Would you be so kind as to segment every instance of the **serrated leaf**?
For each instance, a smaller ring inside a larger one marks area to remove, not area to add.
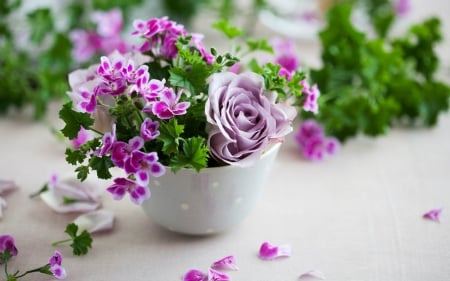
[[[65,152],[66,158],[65,158],[68,163],[74,165],[78,164],[79,163],[81,164],[85,159],[86,158],[86,154],[85,154],[80,151],[67,148]]]
[[[228,21],[224,20],[220,20],[212,24],[212,27],[219,31],[221,31],[224,35],[230,39],[232,39],[243,35],[244,33],[244,31],[243,30],[231,25]]]
[[[86,180],[88,175],[89,175],[89,166],[80,166],[75,169],[75,172],[77,172],[77,178],[81,181],[82,181]]]
[[[72,102],[67,102],[69,103],[64,104],[62,108],[59,112],[59,118],[65,122],[65,126],[61,131],[67,138],[72,139],[76,138],[81,127],[87,129],[94,124],[94,121],[88,113],[77,112],[72,109]]]
[[[101,179],[108,179],[112,177],[111,173],[109,172],[109,168],[113,167],[114,165],[111,159],[107,156],[100,157],[94,156],[90,159],[89,163],[91,168],[97,172],[97,177]]]
[[[184,130],[184,125],[179,125],[177,119],[173,118],[166,122],[160,122],[160,128],[159,126],[160,135],[158,136],[158,140],[162,141],[163,145],[162,152],[168,155],[172,153],[177,153],[179,145],[180,140],[180,136]]]
[[[209,150],[205,143],[205,139],[200,137],[193,137],[183,141],[182,149],[182,153],[175,155],[171,160],[172,171],[176,171],[184,167],[188,168],[192,168],[198,172],[202,169],[207,167],[207,163],[209,155],[208,152]]]

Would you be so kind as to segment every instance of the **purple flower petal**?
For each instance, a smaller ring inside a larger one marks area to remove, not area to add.
[[[230,255],[214,262],[211,267],[214,269],[218,269],[218,270],[222,269],[237,270],[239,269],[236,263],[235,258],[233,255]]]
[[[317,279],[324,280],[326,279],[324,274],[320,271],[316,270],[311,270],[304,273],[299,276],[299,280],[310,280]]]
[[[226,281],[230,280],[230,276],[224,273],[219,272],[211,268],[208,271],[208,281]]]
[[[281,257],[287,257],[291,256],[291,249],[290,245],[284,244],[286,245],[282,245],[276,246],[272,245],[268,242],[264,242],[261,246],[259,252],[259,257],[264,260],[270,260],[275,259]]]
[[[431,220],[436,222],[440,222],[440,218],[442,211],[442,209],[440,208],[436,209],[433,209],[427,212],[423,215],[423,218]]]
[[[185,274],[182,279],[184,281],[206,281],[208,276],[206,274],[199,270],[195,269],[192,269],[185,273]]]

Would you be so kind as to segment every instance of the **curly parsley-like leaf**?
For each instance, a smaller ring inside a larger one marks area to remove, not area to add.
[[[88,113],[77,112],[72,109],[72,102],[67,102],[69,103],[64,104],[62,108],[59,112],[59,116],[65,123],[65,127],[61,131],[67,138],[72,139],[76,138],[81,126],[87,129],[94,124],[94,121]]]
[[[205,143],[205,139],[200,137],[193,137],[183,141],[182,149],[182,153],[176,155],[171,159],[171,163],[172,169],[175,172],[184,167],[187,168],[192,168],[198,172],[202,169],[206,168],[208,159],[208,152],[209,150]]]
[[[89,250],[89,248],[92,248],[92,241],[93,241],[89,233],[85,230],[84,230],[79,234],[77,234],[78,230],[78,226],[74,223],[71,223],[66,226],[65,232],[71,237],[72,241],[73,242],[69,245],[72,247],[73,253],[73,254],[78,256],[87,254]]]
[[[179,125],[177,119],[173,118],[166,122],[160,122],[159,130],[160,132],[158,139],[163,142],[162,152],[168,155],[172,153],[178,152],[178,149],[180,140],[180,136],[184,130],[184,125]]]

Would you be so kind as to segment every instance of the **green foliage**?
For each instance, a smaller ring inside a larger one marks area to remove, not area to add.
[[[320,111],[317,116],[310,114],[302,114],[306,118],[317,118],[325,127],[328,134],[333,135],[343,141],[356,135],[360,132],[370,136],[377,136],[386,133],[396,120],[409,120],[409,122],[421,122],[426,126],[432,126],[436,123],[439,113],[447,110],[450,94],[449,86],[436,80],[435,73],[438,68],[439,62],[434,47],[441,38],[438,18],[433,18],[411,27],[405,36],[392,39],[382,37],[370,38],[355,28],[350,20],[352,6],[342,4],[336,6],[328,13],[327,26],[320,34],[320,38],[322,46],[322,68],[311,70],[311,79],[318,84],[321,91]]]
[[[92,248],[92,239],[89,233],[85,230],[84,230],[79,234],[77,234],[78,230],[78,226],[74,223],[71,223],[66,226],[65,233],[67,233],[70,237],[72,241],[70,245],[72,249],[73,253],[73,254],[78,256],[87,254],[89,250],[89,248]]]
[[[232,39],[242,36],[244,33],[244,31],[243,30],[231,25],[228,21],[224,20],[221,20],[214,23],[213,23],[212,27],[219,31],[223,33],[227,38]]]
[[[109,168],[113,167],[114,166],[110,158],[106,156],[100,157],[94,156],[90,158],[89,165],[93,170],[97,171],[97,177],[101,179],[108,179],[112,177],[111,173],[109,172]]]
[[[79,130],[82,126],[86,129],[90,129],[88,128],[93,125],[94,121],[88,113],[75,112],[72,108],[72,102],[67,102],[62,108],[59,113],[59,118],[65,122],[65,127],[61,131],[67,138],[72,139],[76,138]]]
[[[207,167],[208,160],[209,156],[208,152],[209,150],[205,143],[205,139],[201,137],[193,137],[183,141],[182,151],[174,156],[171,160],[170,165],[173,171],[175,172],[182,168],[192,168],[198,172],[202,169]]]

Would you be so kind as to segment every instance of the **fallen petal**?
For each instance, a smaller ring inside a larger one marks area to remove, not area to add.
[[[14,190],[18,188],[14,181],[6,179],[1,179],[0,177],[0,194],[1,194]]]
[[[5,200],[0,196],[0,219],[2,218],[3,214],[2,210],[7,207],[7,204]]]
[[[86,230],[90,233],[101,231],[109,230],[113,228],[114,220],[114,216],[113,212],[106,210],[102,209],[102,210],[93,211],[79,216],[73,222],[78,226],[80,231]]]
[[[431,220],[436,222],[440,222],[440,218],[442,211],[442,209],[440,208],[436,209],[433,209],[427,212],[423,215],[423,218]]]
[[[195,269],[190,269],[183,277],[183,281],[206,281],[208,276],[206,274],[199,270]]]
[[[324,280],[326,279],[324,274],[320,271],[316,270],[310,270],[300,275],[299,278],[301,280],[310,280],[317,279]]]
[[[81,182],[74,178],[68,178],[61,181],[56,175],[52,175],[48,183],[48,190],[41,193],[40,194],[41,199],[51,208],[58,213],[81,212],[89,212],[95,210],[101,206],[101,197],[103,190],[96,185],[92,185],[86,182]]]
[[[208,271],[208,281],[226,281],[230,280],[230,278],[227,274],[219,272],[211,268]]]
[[[226,269],[231,270],[237,270],[239,269],[236,263],[235,258],[233,255],[230,255],[214,262],[211,267],[214,269],[222,270]]]
[[[269,260],[281,257],[287,257],[291,256],[291,249],[290,245],[284,244],[286,245],[282,245],[276,246],[272,245],[268,242],[264,242],[261,246],[259,252],[259,257],[264,260]]]

